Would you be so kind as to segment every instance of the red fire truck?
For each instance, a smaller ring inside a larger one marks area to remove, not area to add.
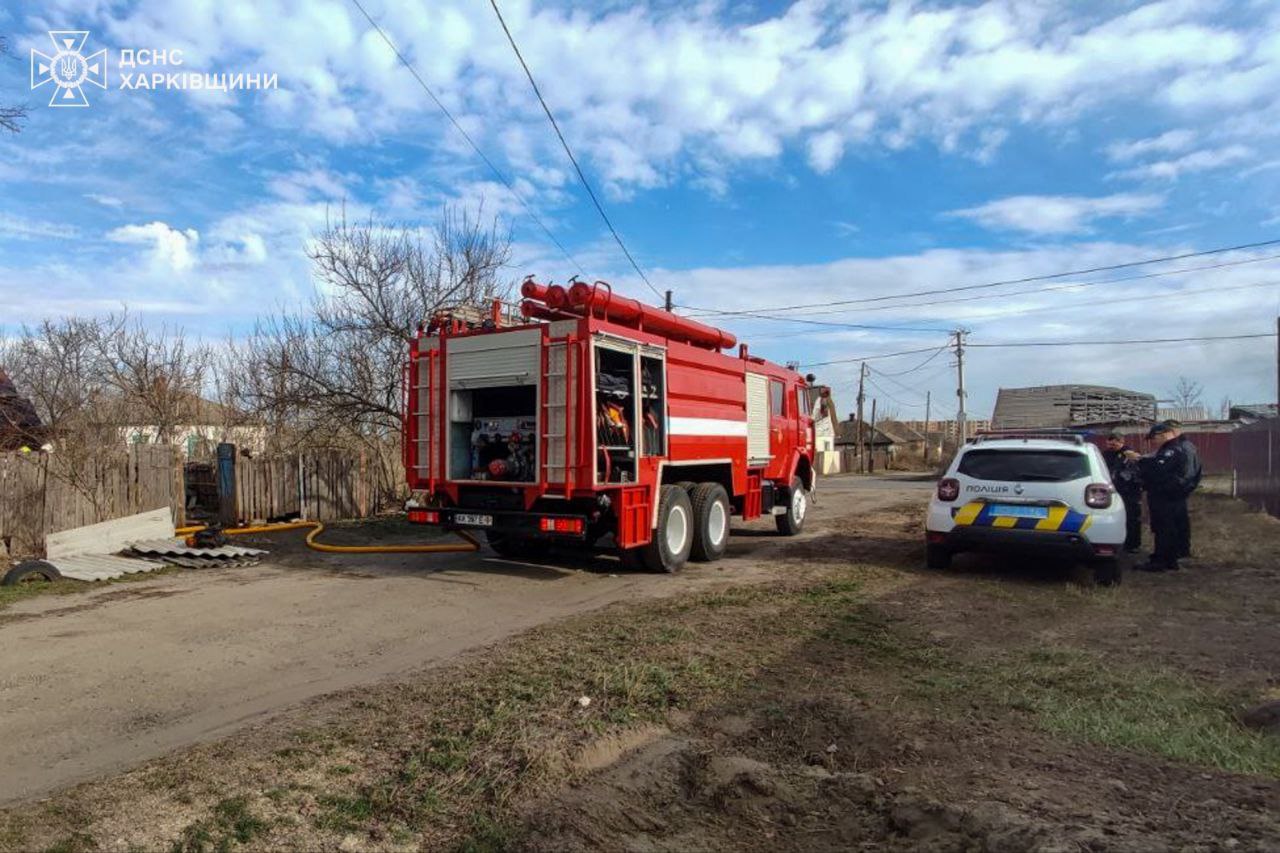
[[[482,529],[499,555],[538,555],[560,539],[594,543],[609,535],[626,565],[675,572],[689,559],[714,561],[726,551],[731,515],[748,520],[773,514],[779,533],[792,536],[802,530],[813,482],[814,435],[810,385],[796,372],[751,355],[745,344],[729,355],[737,343],[732,334],[616,294],[603,282],[545,286],[530,279],[523,284],[522,322],[504,326],[498,305],[481,323],[438,315],[413,340],[405,373],[404,460],[410,489],[409,521],[457,529]]]

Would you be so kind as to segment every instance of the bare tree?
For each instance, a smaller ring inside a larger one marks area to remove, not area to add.
[[[1230,411],[1232,407],[1232,402],[1229,396],[1223,396],[1219,405],[1219,418],[1222,420],[1228,420],[1230,417]]]
[[[155,429],[155,442],[165,444],[173,442],[176,427],[199,420],[200,396],[211,359],[207,347],[188,342],[184,330],[166,328],[150,329],[122,314],[106,318],[99,327],[98,352],[105,379],[120,407],[114,418],[118,425],[144,426]]]
[[[1201,405],[1203,386],[1185,376],[1179,376],[1177,383],[1169,393],[1172,401],[1176,407],[1186,409]]]
[[[318,288],[308,316],[284,313],[260,321],[221,380],[238,407],[257,414],[267,423],[276,448],[301,443],[354,443],[375,451],[381,461],[386,485],[398,483],[397,463],[401,422],[401,380],[408,344],[417,325],[444,308],[481,304],[507,295],[512,285],[501,278],[510,257],[511,235],[495,220],[485,223],[480,216],[446,206],[437,224],[427,232],[374,222],[349,222],[343,212],[316,235],[308,251]]]
[[[28,112],[26,105],[0,105],[0,129],[15,133],[20,132],[22,123]],[[5,36],[0,36],[0,58],[11,55],[8,40]]]

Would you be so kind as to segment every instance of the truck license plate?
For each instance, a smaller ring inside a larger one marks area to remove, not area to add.
[[[454,515],[455,524],[487,527],[491,527],[493,523],[493,519],[492,515],[459,513]]]
[[[1010,517],[1044,519],[1048,517],[1048,507],[1037,506],[1005,505],[993,505],[991,512],[993,515]]]

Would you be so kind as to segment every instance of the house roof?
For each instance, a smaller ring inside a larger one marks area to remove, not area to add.
[[[894,430],[879,423],[875,423],[874,432],[869,422],[866,428],[868,434],[872,435],[872,444],[878,445],[895,444],[902,444],[912,440],[904,437]],[[835,440],[837,444],[855,444],[857,440],[857,419],[843,420],[837,426]]]
[[[43,426],[41,419],[29,399],[19,393],[14,382],[4,370],[0,367],[0,450],[36,441]]]
[[[1251,404],[1231,405],[1229,414],[1232,419],[1242,418],[1265,419],[1280,416],[1280,406],[1274,403],[1261,403],[1257,404]]]

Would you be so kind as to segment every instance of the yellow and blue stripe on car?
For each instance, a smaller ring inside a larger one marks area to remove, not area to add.
[[[1092,520],[1091,516],[1062,505],[1047,506],[1046,518],[1033,518],[1002,515],[996,510],[1000,505],[983,501],[975,501],[953,511],[953,518],[956,526],[981,527],[1073,533],[1083,533],[1089,526]]]

